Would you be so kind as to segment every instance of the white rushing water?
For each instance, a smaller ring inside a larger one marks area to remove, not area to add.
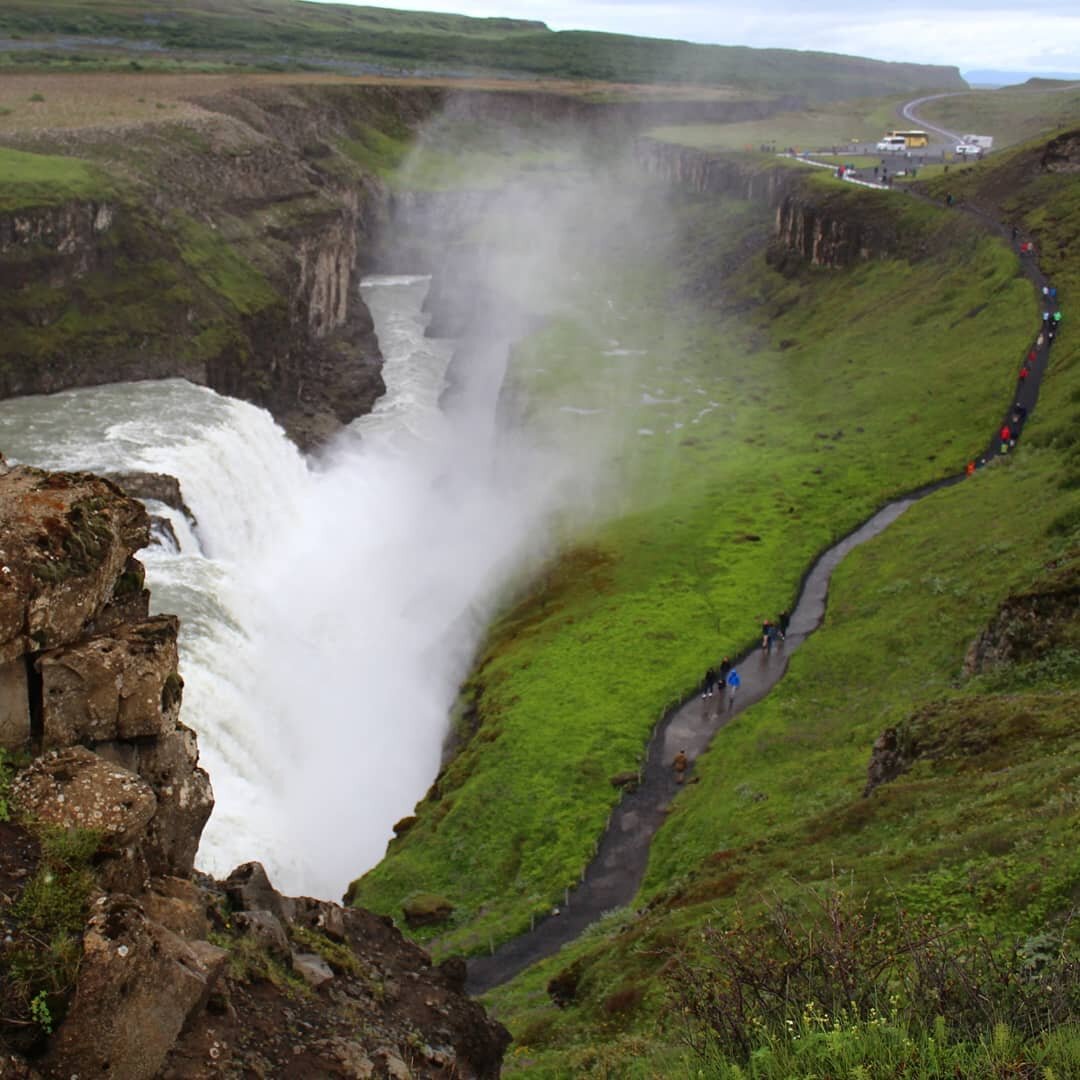
[[[181,670],[186,683],[182,719],[199,733],[202,761],[213,781],[217,806],[203,837],[197,865],[220,876],[245,859],[261,860],[284,891],[338,899],[350,879],[380,859],[394,822],[411,811],[437,773],[449,708],[488,617],[493,590],[539,541],[560,480],[558,471],[509,439],[500,442],[495,466],[494,412],[506,351],[495,346],[466,364],[466,386],[447,416],[438,409],[451,343],[426,340],[421,309],[427,278],[369,278],[363,286],[385,357],[386,394],[371,415],[355,422],[315,465],[308,464],[265,411],[182,381],[117,385],[0,402],[0,449],[11,459],[51,468],[160,471],[176,476],[198,523],[196,535],[171,511],[182,551],[157,546],[143,553],[155,610],[177,612],[182,617]]]

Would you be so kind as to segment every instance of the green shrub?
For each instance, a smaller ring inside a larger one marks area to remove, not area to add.
[[[100,845],[100,834],[94,831],[43,827],[36,830],[41,850],[38,867],[10,908],[10,941],[5,956],[7,967],[0,994],[0,1034],[18,1048],[26,1050],[62,1020],[75,979],[81,954],[81,937],[95,880],[90,864]]]
[[[700,952],[682,948],[669,955],[666,979],[683,1040],[700,1059],[713,1065],[732,1060],[751,1064],[754,1076],[849,1075],[857,1068],[885,1069],[887,1075],[993,1075],[987,1065],[1033,1057],[1034,1049],[1049,1032],[1066,1027],[1080,1012],[1080,964],[1073,927],[1012,942],[993,942],[963,927],[948,927],[898,908],[889,920],[870,913],[867,903],[837,889],[824,894],[811,891],[798,902],[768,904],[765,916],[746,922],[739,913],[726,925],[705,927]],[[913,1051],[933,1067],[927,1072],[905,1072]]]

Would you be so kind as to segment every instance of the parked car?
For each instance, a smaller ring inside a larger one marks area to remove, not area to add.
[[[960,143],[955,148],[955,153],[959,156],[979,156],[983,153],[983,148],[976,145],[965,143]]]

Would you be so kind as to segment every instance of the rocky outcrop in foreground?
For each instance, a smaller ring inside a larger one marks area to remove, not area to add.
[[[181,723],[176,617],[147,615],[149,597],[135,553],[149,540],[145,510],[108,481],[86,474],[52,474],[29,468],[9,468],[0,461],[0,899],[0,1076],[99,1078],[206,1077],[496,1077],[509,1035],[464,994],[464,964],[436,966],[385,919],[360,910],[276,893],[258,863],[244,865],[221,883],[193,871],[200,834],[214,803],[208,777],[199,766],[196,735]]]

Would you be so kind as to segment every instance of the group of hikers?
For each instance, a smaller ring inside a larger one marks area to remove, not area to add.
[[[710,667],[706,673],[701,694],[702,699],[726,694],[726,706],[731,709],[742,680],[730,657],[725,656],[717,668]],[[774,645],[785,641],[790,623],[790,613],[785,610],[774,619],[762,618],[761,650],[766,654],[770,653]],[[682,784],[690,762],[686,749],[680,749],[672,761],[676,783]]]
[[[1008,454],[1016,445],[1029,412],[1022,399],[1029,379],[1037,375],[1037,364],[1047,356],[1049,348],[1054,342],[1063,317],[1057,298],[1057,287],[1045,282],[1041,287],[1042,309],[1042,328],[1022,362],[1017,375],[1015,402],[995,438],[998,454]],[[969,476],[988,463],[986,454],[977,460],[973,459],[968,462],[964,472]],[[1019,247],[1022,253],[1026,244],[1021,243]],[[993,445],[988,453],[993,454]],[[1015,229],[1013,237],[1015,243],[1016,235]]]
[[[741,679],[729,657],[725,656],[718,668],[709,668],[705,676],[701,697],[705,698],[726,692],[729,705],[733,702],[738,689],[741,684]]]
[[[726,693],[728,705],[732,704],[741,683],[740,677],[729,657],[725,656],[717,669],[710,667],[705,676],[701,695],[702,699]],[[790,612],[782,611],[775,620],[765,617],[762,622],[761,648],[763,652],[769,653],[776,643],[785,641],[790,621]]]
[[[1041,287],[1042,305],[1042,328],[1019,370],[1014,404],[996,439],[999,453],[1006,454],[1015,447],[1029,410],[1022,401],[1029,378],[1036,374],[1038,362],[1045,359],[1061,324],[1062,312],[1058,304],[1057,287],[1045,282]],[[732,708],[741,680],[729,657],[725,656],[718,668],[710,668],[706,673],[701,697],[706,698],[727,692],[727,707]],[[776,644],[785,642],[791,615],[785,610],[774,620],[767,618],[762,619],[761,651],[768,654]],[[675,756],[672,763],[677,783],[682,784],[691,761],[683,748]],[[987,455],[977,460],[968,461],[965,472],[970,475],[987,463]],[[1021,255],[1034,256],[1034,245],[1028,241],[1017,245]],[[1012,230],[1013,244],[1018,243],[1018,228]],[[953,197],[948,195],[946,201],[951,206]],[[993,455],[993,445],[987,453]]]

